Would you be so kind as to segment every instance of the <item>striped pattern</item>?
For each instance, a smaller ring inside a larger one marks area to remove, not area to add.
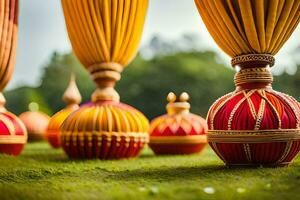
[[[79,108],[79,106],[77,105],[72,105],[58,112],[52,116],[49,122],[45,136],[50,145],[54,148],[58,148],[61,147],[60,136],[61,138],[61,132],[60,130],[61,126],[66,118],[73,112]]]
[[[1,0],[0,5],[0,92],[4,89],[10,79],[13,72],[14,67],[16,59],[16,51],[18,31],[18,8],[19,0]]]
[[[27,132],[25,127],[18,117],[17,117],[13,114],[9,112],[5,111],[6,112],[0,112],[0,153],[1,153],[18,156],[22,151],[24,146],[27,142]]]
[[[208,138],[209,143],[222,160],[223,160],[229,165],[280,165],[284,163],[290,163],[300,150],[300,132],[299,123],[300,117],[299,113],[300,109],[299,103],[293,98],[287,95],[275,91],[271,89],[256,89],[252,90],[244,90],[227,95],[216,102],[211,108],[207,118],[209,127]]]
[[[137,156],[144,145],[148,143],[149,137],[148,135],[149,123],[145,116],[140,112],[133,108],[125,104],[109,101],[107,102],[89,103],[81,107],[81,108],[74,112],[66,119],[61,128],[61,140],[62,146],[67,154],[72,158],[83,158],[87,159],[91,158],[108,159],[119,159]]]
[[[289,38],[297,26],[300,20],[300,0],[271,0],[217,0],[195,0],[196,5],[205,25],[213,38],[223,51],[232,57],[233,57],[245,54],[266,53],[275,55]]]

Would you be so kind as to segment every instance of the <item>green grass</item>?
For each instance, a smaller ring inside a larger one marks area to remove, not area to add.
[[[292,166],[283,168],[230,169],[225,167],[212,151],[208,148],[201,154],[189,156],[173,156],[155,157],[148,149],[137,159],[114,161],[100,161],[96,160],[84,161],[73,161],[68,159],[61,150],[53,150],[45,143],[28,144],[21,157],[16,158],[0,154],[0,200],[29,199],[103,199],[107,200],[114,199],[136,200],[149,199],[161,200],[172,199],[198,199],[236,199],[272,199],[276,200],[289,199],[300,199],[299,189],[300,185],[300,159],[296,160]],[[212,194],[205,193],[205,188],[212,188],[216,191]]]

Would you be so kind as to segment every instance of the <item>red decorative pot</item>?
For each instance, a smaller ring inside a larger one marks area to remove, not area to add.
[[[180,102],[176,102],[176,97],[174,93],[170,93],[168,96],[169,105],[168,103],[167,107],[168,114],[159,117],[155,119],[151,122],[150,129],[150,141],[149,145],[154,152],[158,155],[169,154],[188,154],[197,153],[201,151],[205,146],[207,142],[207,128],[206,121],[201,117],[196,115],[189,112],[190,104],[187,102],[189,97],[185,92],[180,97]]]
[[[208,138],[209,144],[221,159],[229,166],[243,165],[252,166],[284,166],[290,164],[300,150],[300,107],[298,102],[292,97],[282,93],[273,90],[271,86],[273,78],[267,67],[252,68],[244,66],[259,66],[256,60],[256,64],[250,61],[245,61],[247,55],[242,58],[238,58],[244,62],[238,64],[243,67],[236,75],[235,80],[237,88],[236,91],[222,97],[216,101],[209,111],[207,120],[209,129]],[[257,55],[255,60],[260,59],[260,65],[270,63],[271,56]]]
[[[1,112],[0,113],[0,153],[17,156],[20,155],[27,141],[27,134],[26,129],[24,125],[17,116],[7,111],[3,111]]]

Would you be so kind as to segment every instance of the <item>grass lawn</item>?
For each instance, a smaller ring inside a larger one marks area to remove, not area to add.
[[[185,200],[192,199],[198,200],[203,199],[244,199],[271,199],[275,200],[292,199],[300,199],[300,158],[292,166],[285,168],[232,169],[224,167],[222,163],[208,147],[200,155],[184,156],[173,156],[155,157],[148,149],[137,159],[114,161],[100,161],[96,160],[84,161],[73,161],[68,159],[61,150],[53,150],[45,143],[28,144],[21,157],[16,158],[0,154],[0,200],[29,199],[104,199],[106,200],[117,199],[135,200],[150,199],[164,200],[169,199],[181,199]]]

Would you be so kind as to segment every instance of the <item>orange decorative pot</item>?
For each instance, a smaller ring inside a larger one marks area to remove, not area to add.
[[[61,146],[61,129],[60,131],[61,126],[66,118],[73,112],[79,108],[78,104],[81,102],[81,96],[76,84],[74,75],[72,75],[70,81],[69,85],[65,92],[63,96],[63,101],[67,104],[66,108],[63,109],[58,112],[52,116],[50,120],[45,134],[46,138],[50,145],[54,148],[60,148]]]

